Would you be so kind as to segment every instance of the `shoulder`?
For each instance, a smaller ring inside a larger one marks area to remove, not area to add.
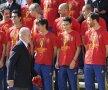
[[[79,35],[79,33],[77,31],[73,30],[72,31],[70,34],[75,35]]]
[[[22,10],[23,12],[27,10],[27,7],[26,6],[22,6],[21,8],[21,12]]]
[[[62,20],[62,17],[58,17],[60,18],[55,19],[55,22],[60,22],[58,21]]]
[[[13,26],[9,28],[9,30],[10,32],[14,30],[15,28],[15,26]]]
[[[54,33],[50,32],[48,32],[48,35],[51,37],[56,37],[56,35]]]
[[[13,2],[13,5],[20,6],[20,5],[15,2]]]
[[[17,51],[21,52],[21,49],[22,51],[24,46],[23,42],[19,41],[18,41],[16,45],[13,47],[12,51],[16,51],[19,52]]]
[[[87,20],[85,20],[81,23],[83,24],[87,23]]]

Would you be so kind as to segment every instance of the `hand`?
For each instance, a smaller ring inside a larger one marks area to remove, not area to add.
[[[69,67],[71,69],[73,69],[75,66],[75,61],[73,59]]]
[[[14,80],[8,80],[7,82],[9,86],[9,87],[13,87],[14,85]]]
[[[58,62],[56,62],[55,67],[57,69],[59,69],[59,65]]]
[[[102,14],[105,14],[106,12],[106,10],[103,10],[98,13]]]

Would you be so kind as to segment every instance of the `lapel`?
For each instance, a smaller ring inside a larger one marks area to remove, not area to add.
[[[22,41],[20,40],[19,39],[18,44],[21,45],[24,49],[24,50],[28,51],[26,47]]]
[[[28,58],[32,58],[31,57],[30,53],[27,48],[21,40],[19,40],[18,43],[23,47]]]

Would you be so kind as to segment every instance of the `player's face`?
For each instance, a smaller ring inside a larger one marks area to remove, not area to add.
[[[29,31],[27,31],[25,35],[26,42],[29,43],[30,43],[31,39],[31,32]]]
[[[86,19],[89,13],[89,10],[88,12],[84,6],[82,9],[82,13],[85,19]]]
[[[35,17],[35,10],[34,10],[30,8],[29,7],[29,12],[32,17]]]
[[[63,30],[66,31],[71,29],[72,25],[72,24],[67,21],[63,21],[62,26]]]
[[[93,27],[95,24],[93,20],[89,17],[88,16],[87,21],[88,27]]]
[[[65,10],[61,7],[58,8],[58,14],[59,12],[60,16],[64,16]]]
[[[40,32],[42,32],[44,28],[44,25],[38,24],[37,23],[37,27]]]
[[[12,17],[11,15],[12,19],[12,22],[15,24],[19,23],[21,19],[21,17],[17,17],[19,16],[15,13],[12,13]]]
[[[8,10],[4,10],[3,17],[8,19],[9,17],[10,19],[10,10],[6,9]]]

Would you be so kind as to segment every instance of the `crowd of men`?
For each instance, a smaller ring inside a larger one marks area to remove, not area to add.
[[[0,7],[1,12],[0,21],[0,90],[69,90],[78,90],[77,75],[80,74],[84,74],[85,84],[85,90],[95,90],[95,78],[97,82],[99,90],[106,90],[105,87],[106,64],[106,59],[108,55],[108,31],[107,33],[108,27],[108,0],[35,0],[20,0],[22,3],[17,3],[18,0],[10,0],[6,0]],[[55,82],[53,82],[53,75],[55,75]],[[27,3],[23,6],[23,2]]]

